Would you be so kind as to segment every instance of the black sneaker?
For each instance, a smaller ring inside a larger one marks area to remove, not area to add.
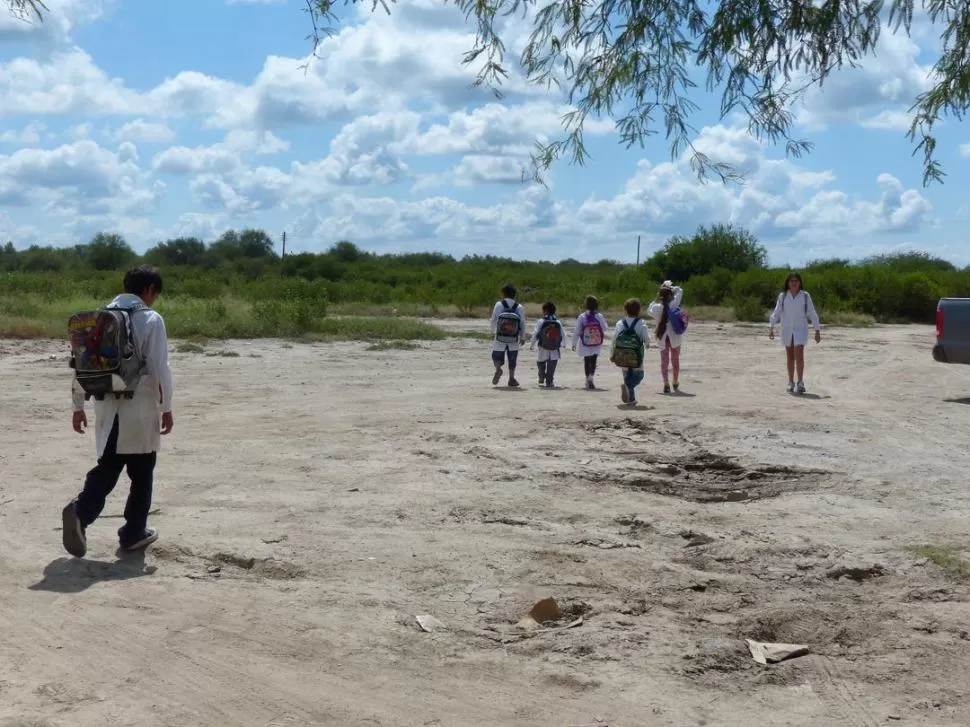
[[[155,529],[147,528],[145,530],[139,538],[132,542],[127,543],[122,540],[120,544],[122,549],[128,551],[134,551],[144,548],[158,540],[158,533]]]
[[[502,368],[497,368],[493,376],[492,380],[492,384],[496,386],[499,382],[503,374]]]
[[[667,394],[671,393],[671,388],[669,384],[664,384],[663,393]]]
[[[68,553],[78,558],[84,557],[86,553],[86,532],[78,516],[76,506],[76,500],[72,500],[62,511],[62,539],[64,547]]]
[[[674,381],[673,386],[674,391],[679,391],[679,383],[675,382]]]
[[[552,379],[547,379],[544,385],[548,388],[554,388],[554,383]]]
[[[516,379],[510,378],[508,382],[508,386],[513,388],[518,387],[520,386],[519,382]]]

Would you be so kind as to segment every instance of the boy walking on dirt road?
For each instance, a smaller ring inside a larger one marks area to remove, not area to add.
[[[493,338],[492,349],[492,359],[495,370],[492,381],[492,385],[497,385],[503,374],[503,366],[507,355],[509,371],[508,386],[514,388],[520,386],[515,377],[519,348],[526,342],[526,317],[523,307],[516,301],[517,291],[513,285],[507,284],[501,290],[502,299],[495,304],[491,318],[491,330]]]
[[[72,556],[83,557],[87,552],[86,530],[101,514],[107,497],[115,487],[123,469],[127,469],[131,485],[124,513],[125,523],[117,533],[123,550],[137,550],[157,540],[157,532],[146,525],[151,505],[156,454],[160,447],[160,435],[170,433],[173,427],[172,404],[172,379],[169,365],[167,333],[162,317],[151,308],[162,291],[162,277],[152,266],[141,266],[127,272],[124,279],[124,294],[117,296],[105,309],[124,310],[125,320],[130,322],[130,340],[139,368],[128,398],[108,394],[95,401],[97,465],[88,472],[81,493],[63,509],[63,545]],[[85,392],[75,387],[73,394],[73,429],[83,435],[88,424],[84,408]]]

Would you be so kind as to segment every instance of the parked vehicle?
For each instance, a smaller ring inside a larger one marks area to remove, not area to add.
[[[938,303],[936,313],[936,327],[937,343],[933,346],[932,354],[935,361],[950,364],[970,364],[970,298],[941,298]]]

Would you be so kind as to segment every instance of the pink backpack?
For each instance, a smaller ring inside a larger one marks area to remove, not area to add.
[[[584,318],[581,329],[581,340],[583,345],[589,347],[602,346],[604,339],[604,331],[595,313],[591,313],[588,311],[584,313]]]

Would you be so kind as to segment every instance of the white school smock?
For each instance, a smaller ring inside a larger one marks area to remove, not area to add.
[[[505,343],[494,340],[496,332],[498,316],[506,310],[501,301],[498,301],[494,307],[490,322],[493,339],[492,344],[492,350],[500,352],[509,351],[519,351],[519,344],[518,340],[514,343]],[[526,317],[524,312],[524,308],[520,304],[516,304],[515,311],[519,317],[521,322],[520,331],[520,340],[524,340],[526,336]],[[510,305],[515,302],[513,299],[507,298],[503,300]]]
[[[601,354],[602,344],[599,346],[586,346],[582,344],[582,331],[583,325],[590,312],[586,311],[577,318],[574,329],[572,339],[572,346],[576,348],[577,354],[582,357],[597,355]],[[608,325],[607,320],[598,310],[594,315],[602,328],[604,343],[607,339]]]
[[[781,323],[781,340],[784,346],[794,345],[799,346],[804,346],[808,343],[809,332],[808,323],[811,322],[816,331],[820,331],[820,322],[810,294],[801,289],[794,298],[788,290],[779,294],[775,308],[769,318],[769,327]]]
[[[671,348],[681,348],[682,342],[683,334],[676,334],[669,322],[664,335],[659,341],[659,348],[665,348],[665,340],[669,340]],[[655,301],[648,306],[647,312],[655,321],[659,323],[663,310],[663,303]],[[669,304],[670,310],[680,306],[683,296],[683,292],[682,288],[678,286],[673,286],[673,296]]]
[[[172,411],[172,378],[169,364],[167,334],[163,318],[154,310],[146,309],[131,313],[133,343],[146,365],[131,399],[118,398],[106,396],[102,401],[94,400],[96,445],[98,459],[103,455],[116,415],[119,421],[117,454],[145,454],[160,451],[160,414]],[[145,304],[137,295],[125,294],[116,297],[110,305],[114,307],[126,307]],[[85,402],[83,390],[71,392],[74,411],[83,411]]]
[[[543,362],[553,360],[558,361],[561,357],[561,349],[553,351],[547,350],[538,345],[538,362]],[[538,343],[540,330],[546,321],[544,317],[537,321],[530,343],[534,346]],[[561,339],[565,346],[566,333],[561,321],[557,320],[554,322],[559,326]]]
[[[624,321],[628,325],[632,325],[635,330],[643,342],[645,351],[649,348],[649,341],[650,335],[645,322],[642,318],[636,318],[624,317],[617,322],[614,333],[613,342],[611,349],[611,357],[612,351],[615,346],[616,338],[625,328]],[[642,364],[639,368],[631,369],[638,371],[643,370]],[[646,357],[644,355],[644,363]]]

